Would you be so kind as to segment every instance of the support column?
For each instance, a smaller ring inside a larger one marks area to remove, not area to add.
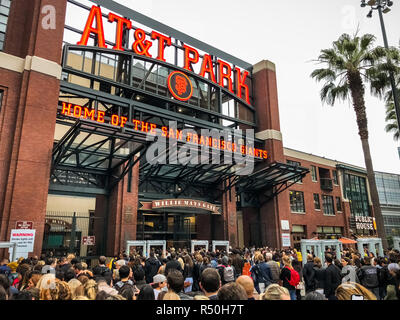
[[[233,248],[238,246],[238,231],[237,224],[236,201],[236,192],[233,188],[223,194],[222,199],[222,206],[223,216],[225,223],[225,232],[224,240],[228,240],[230,242],[230,246]]]
[[[132,179],[131,192],[128,192],[128,177],[125,177],[112,191],[108,203],[108,219],[107,242],[107,249],[106,251],[108,256],[112,256],[127,249],[125,248],[127,240],[136,240],[137,222],[138,198],[139,165],[138,162],[132,169]]]
[[[255,169],[258,170],[274,162],[285,162],[282,138],[280,127],[278,99],[276,72],[275,66],[271,61],[263,60],[253,66],[253,87],[254,105],[257,115],[257,123],[256,138],[260,139],[264,141],[264,147],[268,152],[268,159]],[[290,209],[286,201],[278,201],[282,197],[288,197],[287,192],[283,193],[271,200],[260,208],[260,222],[265,224],[265,229],[263,236],[262,243],[272,247],[282,247],[280,219],[290,220]]]
[[[14,0],[11,5],[4,52],[0,52],[0,59],[3,63],[0,69],[0,88],[5,90],[7,100],[3,101],[0,124],[0,241],[9,241],[11,229],[15,229],[15,224],[17,220],[32,221],[36,233],[33,254],[40,255],[42,247],[51,162],[59,92],[59,80],[61,76],[61,57],[66,5],[66,0],[52,0],[32,1]],[[43,29],[40,21],[44,16],[41,12],[42,6],[49,4],[55,7],[56,13],[56,29]]]

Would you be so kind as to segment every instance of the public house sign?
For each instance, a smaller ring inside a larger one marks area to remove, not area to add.
[[[203,54],[199,75],[204,78],[209,80],[221,87],[226,88],[233,94],[250,105],[249,92],[249,88],[246,82],[249,72],[238,67],[233,67],[228,63],[220,59],[216,60],[217,68],[214,69],[213,58],[210,54]],[[172,38],[155,31],[150,32],[150,39],[148,39],[145,31],[139,28],[135,28],[133,39],[133,43],[129,46],[133,52],[138,55],[153,58],[149,50],[154,45],[158,45],[157,56],[155,59],[166,63],[165,54],[166,48],[172,45]],[[102,12],[100,7],[96,6],[92,6],[80,41],[76,44],[86,46],[91,35],[97,36],[97,46],[101,48],[107,48],[105,36]],[[108,15],[108,23],[116,23],[115,45],[112,49],[118,51],[124,51],[123,42],[124,30],[129,30],[133,29],[132,21],[111,12]],[[175,98],[186,102],[190,97],[191,86],[185,77],[179,75],[173,79],[175,84],[174,88],[169,87],[172,91]],[[192,66],[200,62],[200,56],[199,51],[194,48],[184,44],[183,47],[183,63],[182,68],[188,71],[193,72]],[[182,91],[182,95],[176,93]]]

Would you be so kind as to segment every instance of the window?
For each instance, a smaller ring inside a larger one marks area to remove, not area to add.
[[[300,162],[289,160],[287,160],[287,164],[294,166],[300,166],[301,164]],[[302,183],[302,178],[298,178],[298,179],[294,181],[295,180],[290,180],[290,181],[294,182],[293,181],[298,183]]]
[[[350,201],[350,208],[352,216],[370,216],[369,211],[369,207],[367,191],[366,184],[366,179],[363,177],[350,174],[344,174],[344,197]]]
[[[316,210],[320,210],[321,209],[320,204],[320,199],[319,194],[315,194],[313,195],[314,197],[314,205]]]
[[[336,170],[333,170],[333,183],[336,185],[340,184],[338,182],[338,174]]]
[[[341,211],[340,212],[342,211],[341,199],[340,197],[336,197],[336,207],[337,211]]]
[[[317,179],[317,171],[315,166],[311,165],[311,173],[312,181],[315,181],[316,183]]]
[[[294,212],[305,212],[304,197],[304,196],[303,192],[297,191],[290,191],[289,193],[290,197],[290,201],[291,211]]]
[[[333,215],[335,214],[334,209],[333,198],[332,196],[324,195],[322,196],[323,202],[323,211],[325,215]]]
[[[4,44],[6,31],[9,13],[11,4],[11,0],[0,0],[0,50],[1,52],[4,48]]]

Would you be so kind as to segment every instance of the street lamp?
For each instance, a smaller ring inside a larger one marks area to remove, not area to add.
[[[379,14],[381,27],[383,35],[385,49],[389,49],[389,47],[385,27],[383,17],[383,13],[387,13],[391,11],[390,7],[394,6],[393,5],[393,1],[387,0],[369,0],[367,3],[366,0],[361,0],[361,7],[366,7],[368,4],[371,8],[367,16],[368,18],[372,18],[373,10],[378,10]],[[400,130],[400,109],[398,93],[396,89],[396,84],[394,75],[392,71],[390,71],[389,74],[391,84],[394,103],[397,121],[398,125],[398,129]]]

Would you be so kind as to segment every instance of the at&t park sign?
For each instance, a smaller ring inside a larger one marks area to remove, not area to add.
[[[228,63],[218,58],[215,62],[217,67],[213,66],[213,57],[209,54],[204,54],[201,62],[199,51],[194,48],[184,44],[183,47],[183,63],[182,68],[193,73],[192,65],[201,64],[199,75],[228,90],[246,103],[250,105],[249,92],[249,88],[246,82],[249,72],[238,67],[233,67]],[[157,46],[157,55],[155,59],[166,63],[165,54],[166,49],[172,46],[172,38],[155,31],[150,32],[150,38],[143,29],[137,28],[133,29],[132,21],[111,12],[108,15],[107,23],[115,25],[116,30],[113,50],[120,51],[126,50],[123,45],[124,30],[134,30],[133,40],[129,47],[136,55],[154,58],[149,51],[152,46]],[[104,23],[101,8],[97,6],[92,6],[88,17],[80,41],[76,44],[86,46],[90,37],[94,35],[97,39],[97,46],[101,48],[107,48],[104,29]],[[176,88],[174,97],[180,100],[185,101],[190,98],[190,85],[187,86],[189,90],[186,90],[186,82],[184,76],[179,76],[174,83]]]

